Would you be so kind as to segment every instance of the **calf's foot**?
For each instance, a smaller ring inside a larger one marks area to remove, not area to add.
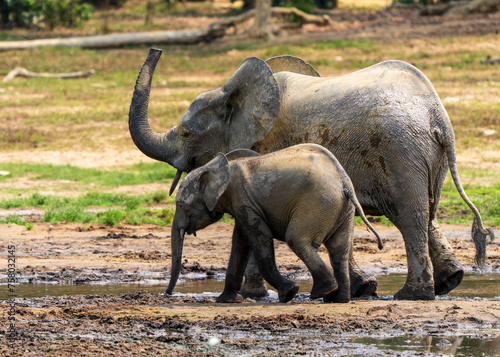
[[[299,287],[297,283],[290,281],[289,282],[284,288],[282,288],[278,289],[279,302],[284,303],[285,303],[293,299],[296,295],[299,289]]]
[[[435,299],[435,295],[433,290],[432,287],[429,289],[410,289],[405,283],[405,286],[394,295],[394,299],[399,300],[433,300]]]
[[[344,289],[342,289],[339,287],[340,288],[335,291],[331,293],[330,293],[323,297],[323,302],[326,303],[346,303],[350,301],[350,295],[348,290]]]
[[[333,279],[330,280],[322,281],[319,283],[315,282],[311,291],[310,299],[316,299],[321,298],[331,293],[332,293],[338,289],[338,283]]]

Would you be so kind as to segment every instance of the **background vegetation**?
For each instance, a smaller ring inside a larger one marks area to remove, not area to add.
[[[97,71],[91,78],[70,80],[17,78],[0,86],[0,149],[3,154],[0,160],[0,222],[22,224],[30,228],[38,222],[95,222],[111,225],[122,223],[168,225],[172,220],[174,199],[166,194],[175,171],[166,164],[152,162],[137,151],[128,134],[128,110],[137,74],[148,52],[148,46],[98,50],[83,50],[75,48],[44,48],[0,53],[0,75],[4,76],[17,65],[36,72],[70,72],[92,68]],[[500,171],[498,155],[500,151],[500,77],[497,67],[479,63],[495,48],[500,48],[498,34],[406,40],[368,39],[323,39],[303,41],[221,43],[217,45],[167,47],[155,74],[149,113],[152,126],[161,133],[177,123],[198,93],[221,86],[248,56],[264,58],[285,54],[299,56],[313,65],[324,76],[344,74],[387,59],[400,59],[414,64],[430,78],[449,113],[455,130],[460,174],[466,190],[489,225],[500,225]],[[102,32],[103,19],[112,18],[108,25],[119,31],[151,28],[169,22],[178,27],[180,19],[186,28],[221,10],[213,3],[181,5],[185,15],[190,8],[202,17],[179,15],[179,10],[171,10],[177,20],[165,10],[150,19],[153,25],[146,25],[146,1],[128,0],[116,14],[97,8],[94,18],[84,26],[79,25],[71,31],[78,34]],[[440,221],[450,223],[471,223],[472,216],[448,178],[445,185],[440,206]],[[29,30],[12,29],[1,34],[4,41],[34,36]],[[40,213],[26,217],[19,214],[20,208],[28,208]],[[73,154],[74,160],[59,160],[60,153]],[[80,161],[79,154],[92,157],[91,163]],[[129,155],[132,159],[120,161],[123,154]]]

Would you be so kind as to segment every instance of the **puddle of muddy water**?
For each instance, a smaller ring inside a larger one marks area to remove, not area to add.
[[[498,334],[487,337],[461,336],[448,337],[450,336],[422,336],[414,337],[403,336],[380,339],[365,337],[354,338],[349,342],[353,344],[353,347],[370,346],[381,352],[385,351],[398,352],[404,352],[407,356],[410,352],[416,354],[428,352],[432,354],[452,356],[500,356],[500,338]]]
[[[168,282],[161,284],[143,284],[137,283],[111,284],[20,284],[15,287],[15,294],[21,298],[29,298],[49,296],[100,294],[112,294],[132,293],[139,290],[146,290],[152,292],[161,293],[165,291]],[[476,274],[470,273],[465,275],[461,284],[454,290],[447,295],[438,298],[442,299],[484,298],[489,299],[500,299],[500,273]],[[198,279],[196,280],[183,280],[178,283],[175,289],[176,294],[193,294],[212,295],[216,296],[223,291],[225,281],[213,279]],[[404,285],[406,274],[391,274],[382,276],[377,276],[378,284],[377,292],[381,298],[388,299]],[[307,296],[312,288],[312,281],[306,280],[296,280],[300,286],[299,294]],[[0,300],[7,300],[10,294],[6,284],[0,284]]]

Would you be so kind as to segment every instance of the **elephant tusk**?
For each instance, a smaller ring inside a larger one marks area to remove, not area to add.
[[[185,228],[180,228],[179,232],[182,240],[183,238],[184,240],[185,234]]]
[[[177,185],[180,179],[183,172],[181,170],[177,170],[176,174],[170,188],[169,195],[170,196],[171,196]]]

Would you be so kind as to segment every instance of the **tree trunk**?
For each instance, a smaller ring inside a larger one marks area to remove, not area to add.
[[[249,30],[249,36],[254,38],[273,37],[273,27],[271,21],[271,0],[256,0],[255,2],[256,6],[255,7],[256,11],[255,16],[255,21],[253,25]]]
[[[9,8],[7,2],[7,0],[0,0],[0,27],[6,27],[9,22],[9,13],[10,15]]]

